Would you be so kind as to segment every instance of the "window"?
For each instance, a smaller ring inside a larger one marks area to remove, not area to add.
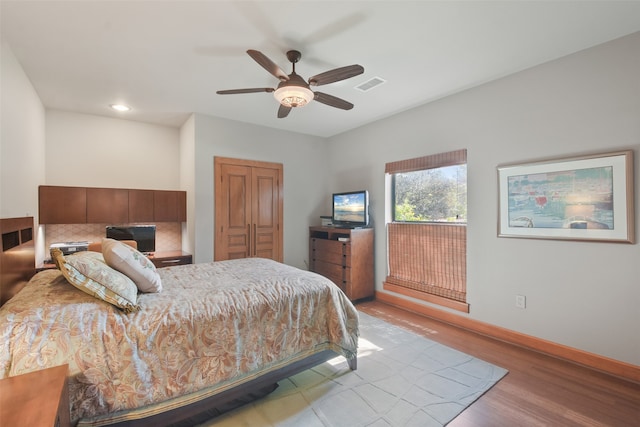
[[[393,204],[393,221],[404,222],[453,222],[466,223],[466,164],[465,164],[392,174]]]
[[[385,168],[390,191],[389,222],[387,227],[388,237],[388,274],[383,288],[391,291],[468,312],[466,300],[466,250],[467,188],[466,149],[390,163]]]

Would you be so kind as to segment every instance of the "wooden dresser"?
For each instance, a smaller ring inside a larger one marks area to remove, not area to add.
[[[320,274],[330,279],[339,286],[352,301],[374,296],[374,256],[373,252],[374,232],[373,228],[361,228],[353,229],[329,227],[309,227],[310,270]]]

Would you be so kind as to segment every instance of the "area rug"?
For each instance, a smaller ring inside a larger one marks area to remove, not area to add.
[[[240,426],[273,427],[321,427],[444,426],[487,391],[506,374],[506,370],[435,342],[366,314],[360,312],[360,333],[357,371],[350,371],[342,356],[282,381],[275,391],[266,397],[202,424],[201,427],[235,427]]]

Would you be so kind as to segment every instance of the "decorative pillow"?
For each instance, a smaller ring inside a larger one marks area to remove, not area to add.
[[[73,254],[71,255],[83,258],[88,258],[93,260],[98,261],[106,265],[106,263],[102,254],[102,253],[98,252],[86,251],[81,251]]]
[[[141,292],[160,292],[162,288],[161,278],[157,272],[154,264],[144,255],[132,247],[113,239],[105,238],[102,242],[102,253],[107,264],[111,267],[128,276],[137,286]]]
[[[70,284],[86,293],[111,304],[123,310],[127,313],[137,311],[141,308],[136,304],[137,298],[137,288],[134,282],[123,274],[109,267],[104,261],[100,253],[82,252],[65,257],[60,250],[56,248],[51,251],[54,261],[59,267],[63,275]]]

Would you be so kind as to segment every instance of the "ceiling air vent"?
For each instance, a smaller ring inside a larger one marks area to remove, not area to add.
[[[367,81],[355,87],[355,89],[359,90],[363,92],[366,92],[386,82],[387,81],[379,77],[373,77]]]

